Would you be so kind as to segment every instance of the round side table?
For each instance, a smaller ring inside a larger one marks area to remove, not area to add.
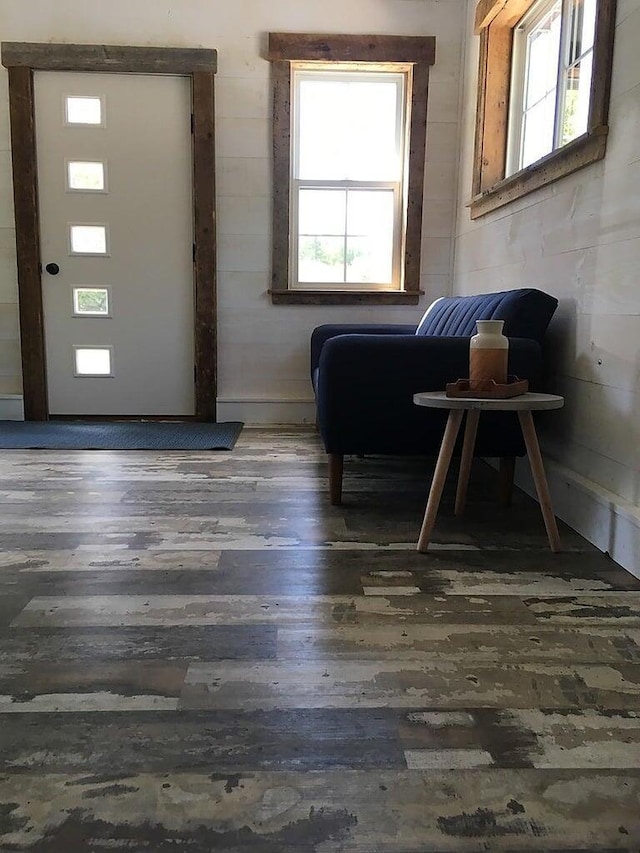
[[[551,550],[557,553],[560,549],[560,540],[532,415],[532,411],[562,408],[565,398],[556,395],[537,393],[527,393],[508,399],[448,397],[444,391],[416,393],[412,399],[415,405],[450,410],[439,453],[417,546],[419,552],[427,552],[457,436],[465,411],[467,415],[455,504],[455,515],[463,515],[479,417],[482,411],[513,411],[517,412]]]

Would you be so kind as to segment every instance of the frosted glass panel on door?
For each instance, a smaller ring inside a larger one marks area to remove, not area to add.
[[[73,312],[75,316],[86,316],[107,317],[110,315],[109,292],[108,288],[76,287],[73,290]]]
[[[75,191],[80,191],[103,192],[106,190],[105,167],[104,163],[100,161],[67,161],[67,189]]]
[[[102,97],[78,96],[67,96],[65,99],[65,118],[67,124],[75,124],[99,126],[104,124],[104,107]]]
[[[107,255],[107,230],[105,225],[70,225],[70,246],[72,254]]]
[[[76,376],[112,376],[112,356],[110,347],[74,347],[74,372]]]

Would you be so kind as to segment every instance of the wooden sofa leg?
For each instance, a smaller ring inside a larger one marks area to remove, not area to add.
[[[498,496],[499,506],[503,508],[507,508],[511,505],[512,499],[515,470],[515,457],[501,457],[499,471],[499,492]]]
[[[330,501],[331,505],[340,505],[342,496],[343,462],[343,454],[328,453],[329,475],[329,483]]]

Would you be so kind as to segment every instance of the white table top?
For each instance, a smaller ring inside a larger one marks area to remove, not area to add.
[[[414,394],[413,400],[414,404],[431,408],[452,409],[468,409],[501,411],[540,410],[561,408],[564,404],[564,398],[557,395],[529,392],[513,397],[504,399],[463,397],[448,397],[445,391],[434,391]]]

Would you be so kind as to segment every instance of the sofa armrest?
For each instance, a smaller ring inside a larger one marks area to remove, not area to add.
[[[347,334],[374,335],[413,335],[418,325],[400,324],[325,324],[314,328],[311,337],[310,369],[312,381],[319,364],[320,354],[326,341],[334,337]]]
[[[469,337],[423,337],[412,335],[391,336],[383,335],[342,335],[326,341],[320,356],[317,384],[317,402],[318,424],[327,452],[354,452],[399,453],[399,436],[403,437],[407,448],[421,443],[420,431],[429,428],[423,412],[413,404],[413,395],[418,392],[444,389],[445,383],[469,376]],[[536,383],[541,373],[542,357],[540,345],[532,340],[511,338],[509,354],[509,372]],[[442,425],[432,417],[437,429]]]

